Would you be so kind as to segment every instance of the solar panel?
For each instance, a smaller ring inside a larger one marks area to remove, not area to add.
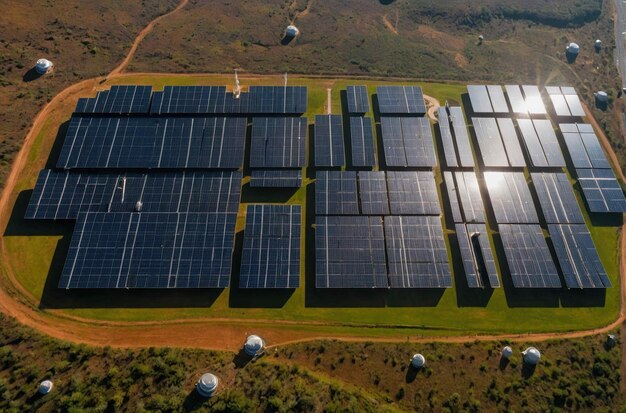
[[[403,117],[382,117],[381,121],[382,135],[386,165],[390,167],[433,167],[437,165],[437,160],[435,152],[432,132],[429,121],[425,118]]]
[[[439,199],[433,173],[429,171],[412,172],[398,171],[387,171],[387,184],[391,214],[396,215],[437,215],[441,214]]]
[[[547,112],[544,104],[538,87],[534,85],[523,85],[522,87],[525,97],[526,105],[530,114],[546,114]]]
[[[576,169],[576,173],[589,209],[592,213],[621,213],[626,212],[626,200],[620,185],[611,169]]]
[[[152,102],[150,113],[159,115],[164,114],[219,114],[225,112],[226,86],[165,86],[163,91],[156,100]]]
[[[449,118],[453,129],[455,141],[459,156],[460,166],[465,167],[474,167],[474,162],[473,153],[471,147],[468,131],[462,108],[458,106],[451,106],[448,108],[450,114]]]
[[[525,167],[526,163],[520,145],[517,133],[514,125],[512,119],[508,118],[498,118],[497,121],[509,164],[512,167]]]
[[[587,116],[580,100],[574,88],[570,87],[561,87],[561,90],[567,103],[570,112],[572,116],[581,117]]]
[[[572,116],[566,101],[559,87],[546,87],[546,90],[549,96],[555,110],[556,115],[560,117],[568,117]]]
[[[236,169],[242,166],[247,122],[244,118],[100,118],[72,118],[66,135],[57,166],[64,169],[81,168],[170,168],[174,169],[193,168],[227,168]]]
[[[389,271],[389,283],[391,288],[448,288],[452,287],[448,256],[440,219],[436,217],[418,216],[387,216],[384,221],[386,246]]]
[[[300,168],[306,166],[306,150],[307,118],[299,117],[278,117],[270,118],[265,117],[261,118],[253,118],[252,127],[250,157],[250,168]]]
[[[567,146],[570,157],[575,168],[591,168],[592,166],[591,162],[587,153],[580,134],[577,130],[574,132],[564,132],[564,126],[565,125],[561,124],[561,129],[563,132],[563,137]]]
[[[472,120],[484,166],[487,167],[507,167],[509,164],[505,148],[499,131],[497,122],[495,118],[482,118],[474,117]]]
[[[385,172],[381,171],[358,171],[359,192],[359,196],[362,214],[367,215],[387,215],[390,213]]]
[[[249,91],[249,112],[252,114],[280,114],[301,115],[307,111],[307,86],[250,86]]]
[[[350,116],[350,123],[351,145],[352,161],[352,165],[356,167],[373,167],[376,163],[374,149],[374,136],[372,124],[372,119],[368,117],[356,117]]]
[[[385,254],[385,242],[382,221],[381,217],[355,216],[318,216],[315,223],[316,271],[316,288],[387,288],[388,284]]]
[[[472,107],[473,113],[493,113],[493,109],[489,98],[489,94],[485,85],[468,85],[467,88],[469,95]]]
[[[481,223],[485,223],[484,207],[478,183],[475,172],[444,172],[444,178],[446,182],[447,192],[452,205],[454,222]]]
[[[281,188],[298,188],[302,186],[302,173],[301,169],[288,169],[266,170],[255,170],[257,169],[251,171],[250,180],[250,187]]]
[[[498,224],[509,223],[537,223],[539,222],[531,194],[524,176],[523,172],[485,172],[484,177],[492,207]]]
[[[601,145],[595,133],[581,133],[580,135],[583,143],[592,168],[612,168]]]
[[[444,107],[440,107],[436,110],[438,111],[438,125],[441,137],[444,153],[445,160],[448,167],[458,167],[458,163],[456,150],[452,133],[451,127],[446,108]]]
[[[465,274],[469,288],[484,288],[486,280],[489,288],[500,288],[500,282],[498,278],[495,260],[489,240],[485,224],[455,224],[455,228]]]
[[[59,284],[60,288],[74,289],[98,288],[226,288],[229,282],[236,218],[237,213],[98,213],[86,212],[79,215]]]
[[[577,124],[572,123],[568,124],[560,124],[559,126],[563,135],[571,158],[575,168],[610,168],[611,166],[603,150],[598,138],[595,134],[592,126],[588,124]]]
[[[364,114],[370,111],[368,93],[366,86],[362,85],[363,86],[347,86],[346,94],[348,106],[348,113],[353,114]]]
[[[315,166],[320,167],[336,167],[345,165],[344,142],[342,119],[341,115],[315,115],[315,137],[314,141],[315,159]]]
[[[564,223],[584,223],[584,218],[575,197],[572,187],[566,174],[562,173],[530,173],[539,201],[545,219],[548,224]]]
[[[315,198],[315,210],[317,215],[359,215],[357,188],[356,171],[316,171]]]
[[[518,119],[518,124],[522,133],[523,140],[530,157],[532,165],[536,167],[565,167],[565,162],[553,128],[549,120],[541,119],[529,120],[531,119]]]
[[[105,114],[124,114],[147,113],[150,106],[152,86],[142,86],[134,85],[130,86],[124,85],[111,86],[110,90],[98,92],[95,98],[80,98],[74,112],[78,114],[88,114],[92,113]]]
[[[417,86],[377,86],[377,93],[378,105],[380,114],[411,114],[424,115],[426,112],[426,108],[421,87]]]
[[[486,86],[494,113],[508,113],[509,109],[504,94],[502,87],[499,85],[489,85]]]
[[[545,238],[539,225],[521,225],[499,224],[498,227],[510,273],[515,288],[561,288],[561,282],[555,265],[553,261]]]
[[[554,246],[558,262],[565,279],[567,288],[607,288],[611,287],[611,283],[607,274],[602,264],[592,238],[585,224],[577,224],[573,225],[548,225],[551,239]]]
[[[143,212],[237,212],[240,198],[242,176],[240,172],[152,172],[147,174],[110,172],[104,173],[83,173],[71,171],[42,170],[40,174],[26,212],[26,219],[76,219],[80,212],[132,212],[139,209]]]
[[[512,111],[513,113],[528,114],[528,107],[520,89],[519,85],[505,85],[506,94],[511,105]]]
[[[301,205],[248,205],[244,235],[239,284],[239,288],[298,288],[300,284],[300,255],[301,233]]]

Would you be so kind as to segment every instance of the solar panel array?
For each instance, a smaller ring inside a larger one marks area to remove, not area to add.
[[[377,94],[379,113],[382,115],[398,115],[402,114],[423,115],[426,113],[426,108],[421,87],[417,86],[377,86]]]
[[[350,116],[350,135],[351,143],[352,165],[355,167],[373,167],[376,163],[374,147],[374,135],[372,123],[372,119],[368,117],[362,117]]]
[[[239,284],[239,288],[298,288],[300,284],[300,256],[301,234],[301,205],[248,205],[247,210]]]
[[[518,119],[517,121],[521,132],[526,149],[531,161],[532,166],[537,167],[556,167],[560,168],[565,167],[565,161],[550,120],[542,119]]]
[[[589,209],[593,213],[621,213],[626,212],[626,202],[623,191],[612,170],[610,169],[576,169],[577,176]]]
[[[432,132],[428,118],[404,117],[381,117],[381,123],[382,135],[384,150],[385,160],[387,167],[435,167],[437,163]]]
[[[268,114],[301,115],[307,111],[307,87],[303,86],[250,86],[248,94],[249,104],[249,113],[254,114]]]
[[[511,119],[507,118],[487,118],[473,117],[472,121],[476,135],[484,167],[524,167],[526,165],[515,129]]]
[[[570,123],[559,125],[562,133],[571,159],[573,164],[574,168],[591,168],[610,169],[611,166],[603,150],[598,138],[594,132],[593,127],[589,124],[579,124]]]
[[[315,115],[315,137],[314,141],[315,161],[315,166],[320,167],[337,167],[345,165],[344,139],[342,121],[341,115]]]
[[[302,186],[302,171],[299,169],[272,169],[268,170],[262,169],[256,169],[250,171],[250,187],[277,188],[298,188]]]
[[[384,171],[358,171],[359,197],[362,215],[390,215],[389,203],[386,180],[386,176]]]
[[[531,173],[531,177],[545,220],[549,224],[584,224],[584,219],[566,173]]]
[[[447,250],[439,217],[429,216],[391,216],[385,218],[384,223],[388,265],[389,269],[389,284],[391,288],[448,288],[452,286]]]
[[[306,151],[307,117],[277,117],[271,118],[265,117],[252,119],[252,127],[250,157],[250,168],[300,168],[306,166]]]
[[[546,87],[546,90],[554,107],[556,115],[560,117],[584,117],[585,113],[581,102],[574,88],[568,87],[560,87],[557,86],[553,87]]]
[[[456,223],[455,227],[457,239],[459,245],[463,267],[469,288],[485,288],[485,280],[490,288],[500,288],[500,282],[498,278],[496,265],[490,242],[488,236],[486,225],[481,223],[477,224],[468,224]]]
[[[485,219],[484,206],[481,195],[477,178],[475,172],[456,172],[454,173],[446,171],[444,177],[449,198],[452,206],[453,214],[453,219],[455,223],[484,223]]]
[[[82,118],[72,117],[56,167],[65,169],[80,168],[98,169],[103,168],[170,168],[174,169],[203,168],[237,169],[242,166],[247,123],[245,118]]]
[[[359,215],[356,172],[354,171],[316,171],[315,199],[315,210],[317,215]]]
[[[558,288],[562,286],[558,272],[552,258],[541,228],[538,224],[523,225],[515,224],[498,224],[500,236],[504,247],[506,259],[513,282],[515,288]]]
[[[387,186],[391,213],[395,215],[440,215],[441,211],[437,189],[433,173],[429,171],[410,172],[402,171],[387,171]]]
[[[166,114],[217,114],[224,113],[226,92],[226,86],[165,86],[163,92],[155,92],[152,102],[150,113],[159,115]]]
[[[111,213],[87,212],[80,213],[71,241],[68,254],[59,283],[60,288],[216,288],[226,288],[229,283],[236,217],[236,213]]]
[[[465,119],[462,108],[459,106],[448,106],[449,113],[449,117],[452,127],[453,135],[457,150],[457,154],[459,159],[459,165],[462,167],[474,167],[475,164],[469,136]]]
[[[347,86],[346,93],[347,100],[348,106],[348,113],[353,114],[363,114],[369,112],[370,108],[367,87],[363,85],[359,86]]]
[[[525,178],[523,172],[484,172],[484,178],[496,219],[497,224],[507,224],[509,223],[522,224],[538,223],[539,221],[531,194]]]
[[[509,109],[501,86],[497,85],[468,85],[467,87],[472,107],[473,112],[478,114],[485,113],[508,113]]]
[[[113,86],[108,90],[98,92],[95,98],[79,98],[75,109],[75,113],[80,114],[147,114],[149,110],[152,90],[152,86]]]

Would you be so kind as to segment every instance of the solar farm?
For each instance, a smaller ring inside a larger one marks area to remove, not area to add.
[[[615,248],[616,230],[626,209],[624,194],[574,88],[553,86],[485,85],[458,86],[458,98],[443,102],[430,119],[421,84],[346,83],[339,89],[339,105],[323,113],[316,103],[311,109],[311,86],[252,85],[237,98],[226,86],[167,86],[113,85],[89,97],[81,97],[57,142],[57,155],[38,174],[24,212],[25,220],[72,227],[53,287],[76,303],[118,294],[133,297],[160,290],[158,298],[207,296],[204,315],[259,315],[265,318],[341,321],[351,318],[354,323],[375,324],[419,324],[441,312],[478,321],[479,330],[489,330],[490,307],[507,307],[518,317],[551,310],[559,321],[571,316],[563,308],[598,311],[617,296],[617,257],[603,253],[598,237],[608,233]],[[109,305],[105,311],[118,314],[125,309]]]

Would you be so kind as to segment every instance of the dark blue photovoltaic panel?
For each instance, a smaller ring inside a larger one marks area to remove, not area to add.
[[[445,162],[448,167],[458,167],[459,163],[457,159],[457,155],[450,122],[448,116],[447,109],[444,107],[438,107],[438,125],[442,142],[444,153]]]
[[[249,91],[249,102],[248,109],[250,114],[280,114],[301,115],[307,111],[307,87],[303,86],[250,86]]]
[[[459,246],[465,274],[469,288],[499,288],[500,284],[497,273],[495,261],[485,224],[455,224],[456,233]],[[489,285],[484,285],[486,281]]]
[[[539,222],[533,200],[525,178],[523,172],[485,172],[484,177],[497,223],[501,224],[506,223],[537,223]]]
[[[484,118],[474,117],[472,120],[484,166],[487,167],[508,167],[509,163],[506,151],[500,133],[497,122],[495,118]]]
[[[426,108],[421,87],[417,86],[377,86],[377,93],[378,105],[380,114],[411,114],[424,115],[426,112]]]
[[[598,139],[593,130],[592,126],[588,124],[559,124],[560,128],[562,132],[573,164],[575,168],[604,168],[609,169],[611,166]]]
[[[510,273],[515,288],[561,288],[562,284],[555,265],[552,259],[547,243],[540,226],[536,224],[531,225],[499,224],[498,227]]]
[[[561,91],[560,87],[551,87],[547,86],[546,89],[554,108],[556,115],[560,117],[568,117],[572,116],[571,112],[569,108],[566,100]]]
[[[69,171],[42,170],[40,174],[26,212],[26,219],[76,219],[80,212],[133,212],[139,208],[142,212],[237,212],[240,198],[242,176],[240,172],[153,172],[145,174],[137,173],[84,173]]]
[[[568,87],[561,87],[563,94],[568,106],[572,116],[578,117],[582,117],[586,116],[584,109],[580,100],[574,88]]]
[[[431,216],[389,216],[384,218],[385,235],[389,272],[389,283],[391,288],[452,288],[452,282],[447,251],[444,239],[440,218]]]
[[[385,254],[385,242],[382,221],[381,217],[355,216],[317,216],[315,223],[315,254],[316,288],[388,288],[388,284]]]
[[[624,194],[620,185],[611,169],[576,169],[576,173],[586,201],[590,211],[594,213],[621,213],[626,212],[626,201]]]
[[[250,168],[300,168],[306,166],[306,150],[307,118],[281,117],[265,118],[253,118],[250,157]]]
[[[493,113],[493,109],[492,107],[487,89],[485,85],[468,85],[467,87],[471,103],[472,109],[474,113]]]
[[[59,284],[59,288],[109,288],[226,288],[229,284],[237,213],[87,213],[79,214]]]
[[[171,168],[175,169],[194,168],[221,168],[236,169],[242,166],[247,122],[244,118],[98,118],[75,117],[71,120],[57,164],[59,168],[69,169],[76,168]]]
[[[315,196],[315,210],[317,215],[359,215],[357,188],[356,171],[316,171]]]
[[[117,85],[112,86],[110,90],[98,92],[95,98],[80,98],[75,109],[75,113],[80,114],[88,114],[92,113],[105,114],[123,114],[140,113],[147,114],[150,106],[152,86],[136,86]]]
[[[454,222],[477,223],[485,223],[484,207],[476,175],[474,172],[444,172],[444,177],[446,184],[448,194],[452,207],[453,216]]]
[[[585,222],[567,175],[564,173],[530,173],[539,201],[545,219],[548,224],[566,224],[583,223]]]
[[[518,119],[518,124],[522,133],[523,140],[530,157],[532,165],[536,167],[565,167],[565,162],[558,143],[554,130],[550,121],[545,119],[537,119],[533,120],[527,119]]]
[[[443,172],[447,195],[451,210],[453,219],[453,222],[457,223],[459,222],[463,222],[463,215],[462,215],[460,202],[453,173],[448,171]]]
[[[592,238],[585,224],[578,224],[574,225],[548,225],[551,239],[555,249],[560,268],[564,276],[567,288],[607,288],[611,287],[611,283],[607,274],[602,264]]]
[[[350,116],[350,123],[351,145],[352,161],[352,165],[356,167],[370,167],[376,164],[374,149],[374,136],[372,124],[372,119],[368,117],[358,117]]]
[[[387,215],[390,213],[385,172],[381,171],[358,171],[359,193],[361,208],[362,215]]]
[[[473,167],[475,164],[469,136],[465,119],[462,108],[458,106],[450,106],[448,109],[450,122],[451,122],[459,158],[461,167]]]
[[[239,288],[298,288],[300,284],[301,205],[248,205],[244,235],[241,266],[239,284]]]
[[[153,114],[220,114],[225,112],[225,106],[226,86],[165,86],[163,92],[156,98],[152,102],[150,113]]]
[[[298,188],[302,186],[302,173],[301,169],[278,169],[276,170],[252,170],[250,178],[250,187],[281,188]]]
[[[320,167],[337,167],[345,165],[344,139],[343,132],[342,119],[341,115],[315,115],[315,125],[314,129],[315,133],[314,141],[315,161],[315,166]]]
[[[512,167],[525,167],[526,163],[512,119],[508,118],[498,118],[497,121],[501,136],[506,152],[509,164]]]
[[[382,135],[386,165],[389,167],[433,167],[437,165],[437,158],[435,153],[433,136],[429,120],[425,118],[405,117],[382,117],[381,121]]]
[[[396,215],[440,215],[441,211],[437,189],[433,173],[429,171],[410,172],[400,171],[387,171],[387,184],[391,214]]]
[[[225,98],[224,111],[225,114],[246,114],[250,113],[249,104],[250,106],[250,98],[249,93],[243,92],[240,93],[239,98],[235,98],[233,92],[226,92]],[[153,100],[154,103],[154,97]]]
[[[363,114],[369,112],[370,108],[369,103],[368,91],[366,86],[348,86],[346,92],[347,101],[348,105],[348,113],[353,114]]]

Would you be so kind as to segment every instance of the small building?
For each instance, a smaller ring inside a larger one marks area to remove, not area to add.
[[[46,395],[46,394],[50,393],[54,386],[51,380],[45,380],[40,383],[40,384],[38,388],[38,393],[42,395]]]
[[[285,37],[292,38],[294,38],[298,36],[299,34],[299,30],[296,26],[292,25],[288,25],[285,32]]]
[[[423,368],[424,367],[426,362],[425,358],[422,354],[418,353],[414,354],[411,360],[411,364],[414,368],[419,369]]]
[[[478,39],[481,44],[484,40],[484,37],[482,34],[478,36]]]
[[[596,50],[596,51],[600,51],[602,47],[602,41],[599,39],[597,39],[594,44],[594,46]]]
[[[35,69],[38,73],[42,75],[47,73],[51,71],[53,67],[54,66],[52,62],[44,58],[42,58],[36,61]]]
[[[571,42],[566,48],[566,52],[571,55],[574,56],[578,55],[579,53],[580,48],[578,44]]]
[[[502,349],[501,354],[501,356],[506,359],[510,358],[513,353],[513,351],[511,347],[510,346],[506,346]]]
[[[538,349],[537,349],[533,347],[528,347],[527,349],[522,352],[523,358],[524,363],[530,365],[536,365],[538,364],[541,357],[541,354]]]
[[[264,353],[265,349],[265,341],[260,337],[256,335],[251,335],[247,337],[247,338],[244,344],[244,352],[249,356],[254,358],[258,357]]]
[[[594,94],[598,102],[599,102],[604,104],[608,102],[609,98],[607,92],[603,91],[599,91]]]
[[[614,334],[610,334],[607,336],[606,345],[609,348],[613,348],[617,343],[617,338]]]
[[[204,373],[196,384],[196,389],[199,394],[204,397],[210,397],[214,395],[218,387],[219,379],[214,374],[208,373]]]

